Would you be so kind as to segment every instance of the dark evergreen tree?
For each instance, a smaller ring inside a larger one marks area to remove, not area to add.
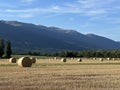
[[[4,53],[4,40],[2,39],[0,39],[0,57],[1,59]]]
[[[11,46],[11,45],[10,41],[7,41],[5,47],[5,56],[6,58],[10,58],[12,53]]]

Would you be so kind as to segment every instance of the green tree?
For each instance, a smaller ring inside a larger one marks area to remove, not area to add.
[[[4,40],[2,39],[0,39],[0,57],[1,59],[4,53]]]
[[[12,53],[11,46],[11,45],[10,41],[7,41],[5,45],[5,56],[6,58],[10,58]]]

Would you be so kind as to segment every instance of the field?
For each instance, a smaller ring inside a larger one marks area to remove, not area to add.
[[[36,64],[33,64],[31,68],[22,68],[17,66],[17,64],[13,64],[9,63],[7,59],[5,60],[0,59],[0,90],[120,90],[120,60],[114,60],[116,61],[111,60],[109,61],[107,60],[103,61],[88,59],[83,59],[83,61],[78,63],[76,59],[70,60],[72,59],[68,59],[65,63],[60,61],[60,59],[55,60],[51,59],[52,60],[46,59],[37,59],[37,60]]]

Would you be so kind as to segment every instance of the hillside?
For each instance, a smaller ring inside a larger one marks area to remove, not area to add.
[[[104,37],[98,36],[93,34],[89,34],[85,35],[73,30],[67,30],[55,27],[48,27],[41,25],[36,25],[29,23],[24,23],[16,21],[5,21],[1,20],[0,23],[0,37],[11,41],[13,50],[17,51],[32,50],[52,51],[70,50],[76,50],[93,49],[116,49],[120,48],[120,44],[119,43]]]

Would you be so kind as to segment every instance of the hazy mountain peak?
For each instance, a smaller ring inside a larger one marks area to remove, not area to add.
[[[90,37],[99,36],[92,33],[86,34],[87,37]]]
[[[96,34],[91,33],[89,33],[85,35],[89,36],[94,36]]]
[[[52,27],[48,27],[49,29],[54,30],[60,31],[64,31],[66,30],[61,28],[50,26]]]
[[[54,30],[66,33],[70,34],[68,33],[78,33],[78,32],[74,30],[64,29],[56,27],[52,27],[54,26],[48,28],[52,29],[50,30]]]
[[[23,24],[17,21],[6,21],[2,20],[0,21],[6,24],[8,24],[14,26],[21,26]]]

